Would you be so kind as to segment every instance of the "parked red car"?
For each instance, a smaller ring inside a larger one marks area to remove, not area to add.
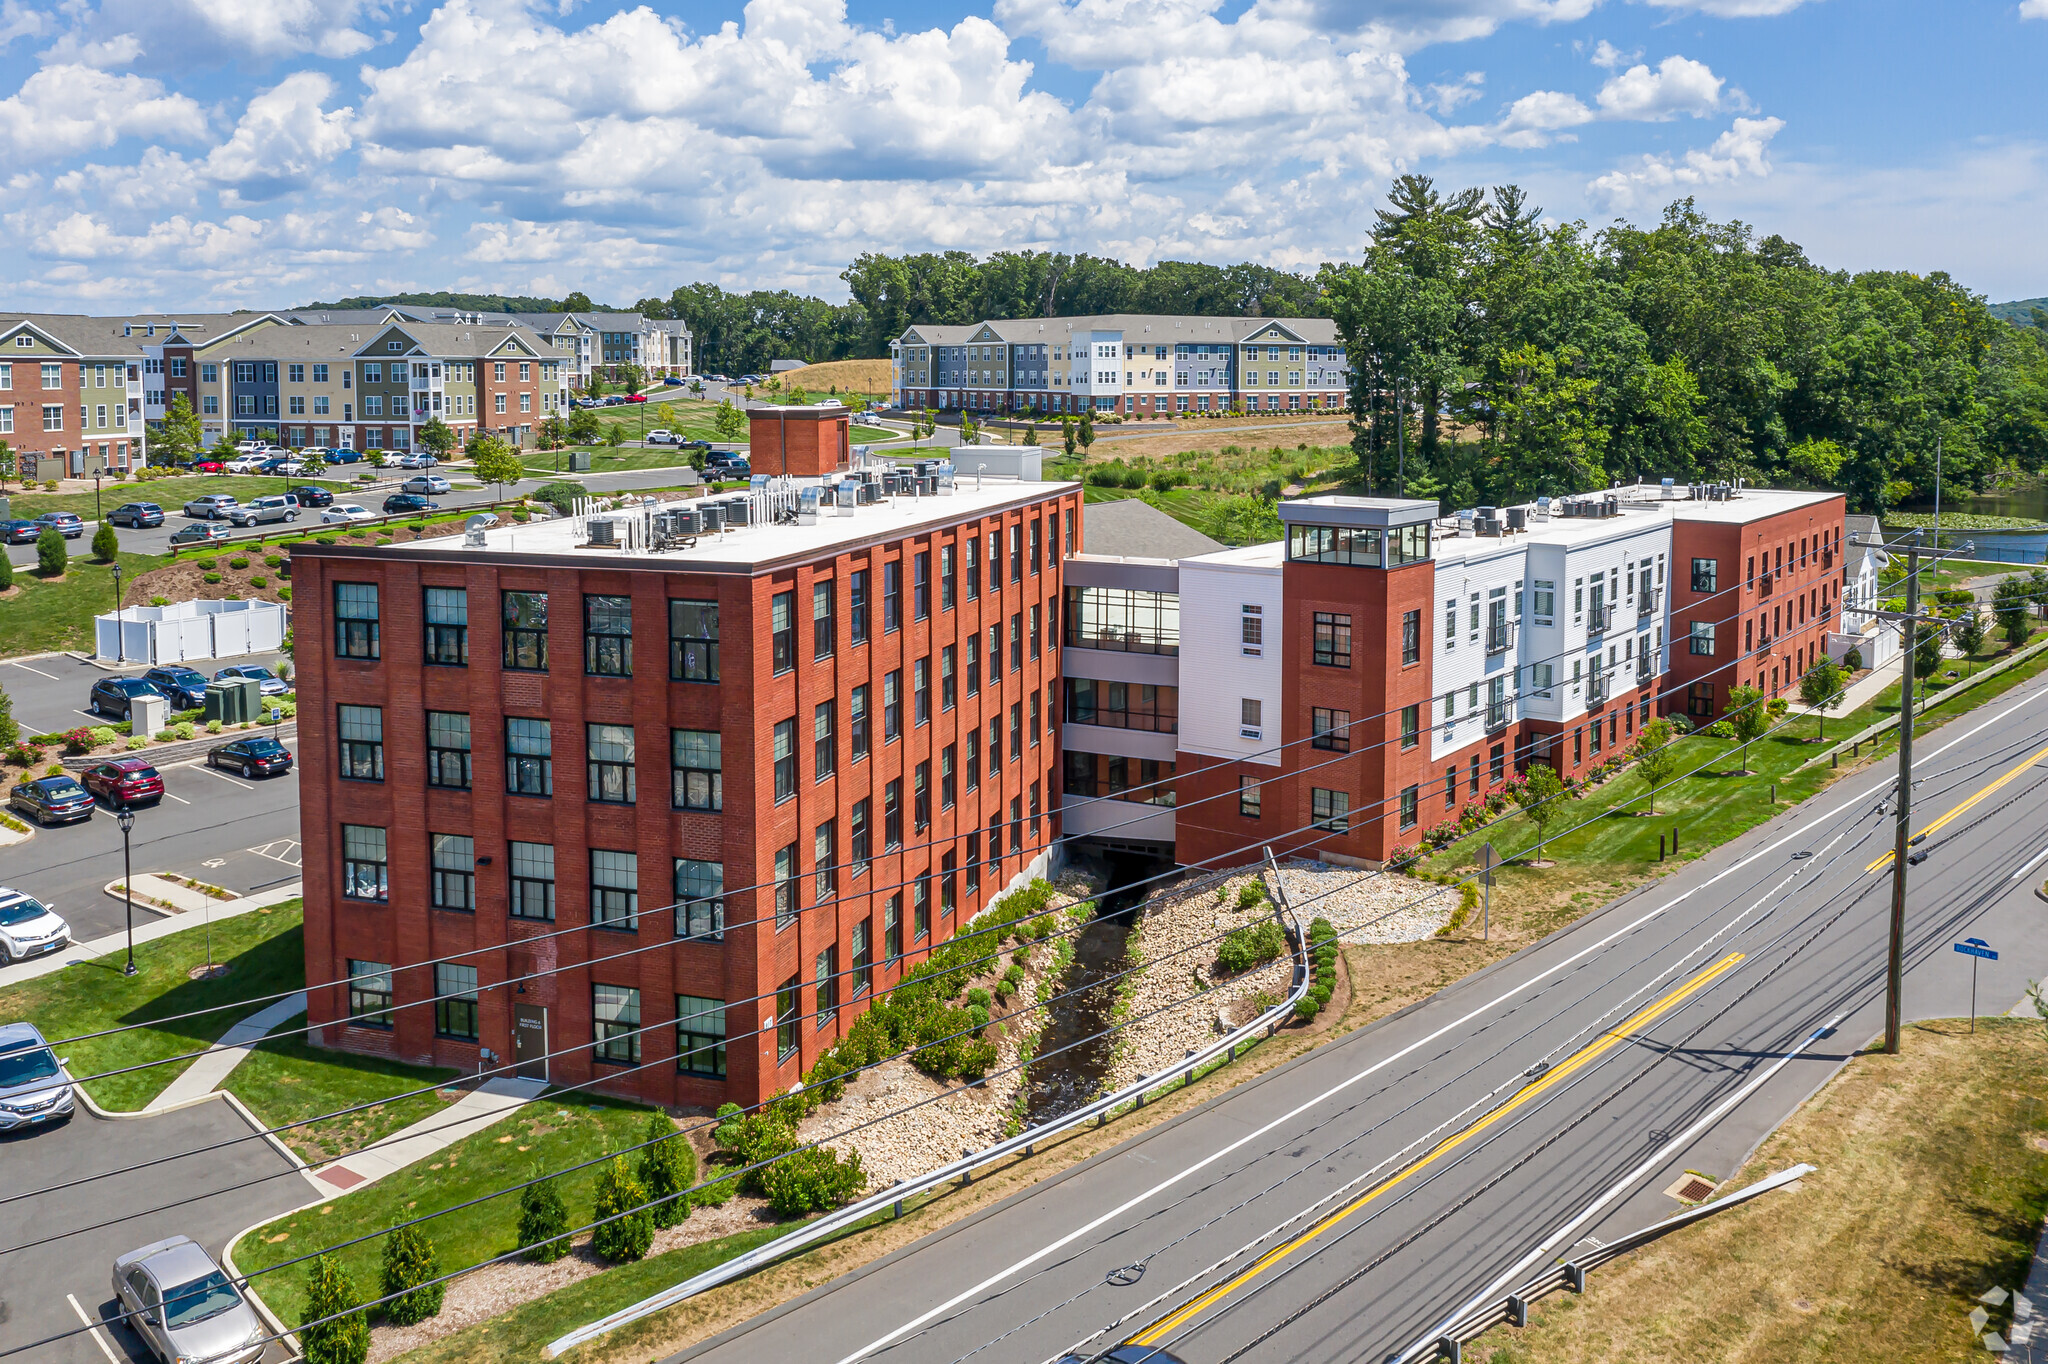
[[[643,394],[636,394],[627,395],[626,402],[631,403],[644,403],[648,401],[647,397]]]
[[[160,802],[164,794],[164,784],[157,770],[146,760],[138,758],[118,758],[96,765],[84,772],[83,783],[87,790],[117,808],[124,808],[135,804]]]
[[[217,461],[209,460],[195,461],[190,467],[193,472],[204,473],[219,473],[224,472],[224,465]]]

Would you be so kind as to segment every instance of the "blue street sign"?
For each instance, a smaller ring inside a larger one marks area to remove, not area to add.
[[[1998,953],[1987,945],[1982,939],[1971,938],[1954,945],[1954,952],[1986,960],[1998,960]]]

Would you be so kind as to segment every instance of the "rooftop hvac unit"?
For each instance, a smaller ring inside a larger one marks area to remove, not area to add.
[[[835,512],[842,516],[852,516],[861,498],[861,490],[864,485],[850,480],[842,480],[832,488]]]
[[[1528,510],[1520,506],[1506,508],[1506,519],[1507,527],[1512,531],[1520,531],[1527,529]]]
[[[1498,537],[1501,533],[1501,522],[1492,516],[1480,516],[1475,519],[1474,526],[1476,535],[1486,537]]]
[[[708,502],[701,505],[702,527],[703,533],[714,534],[723,530],[725,522],[725,509],[723,504],[718,502]]]
[[[1672,500],[1676,498],[1675,478],[1666,477],[1661,480],[1661,497],[1665,500]]]
[[[1475,512],[1471,509],[1463,509],[1457,512],[1458,529],[1457,533],[1460,538],[1471,538],[1475,532]]]
[[[817,521],[822,490],[817,487],[806,487],[798,490],[797,523],[804,526],[816,525]]]
[[[614,521],[608,518],[592,518],[587,523],[589,539],[588,544],[610,546],[616,543]]]
[[[725,500],[726,522],[729,527],[746,526],[750,521],[750,500],[745,497],[735,497]]]
[[[1537,498],[1534,513],[1535,520],[1548,520],[1553,511],[1553,499],[1547,495]]]

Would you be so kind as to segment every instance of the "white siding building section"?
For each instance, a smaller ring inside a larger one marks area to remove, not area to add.
[[[1180,560],[1179,569],[1181,639],[1180,676],[1185,682],[1180,693],[1180,749],[1204,755],[1279,767],[1282,720],[1282,624],[1284,544],[1276,542]]]

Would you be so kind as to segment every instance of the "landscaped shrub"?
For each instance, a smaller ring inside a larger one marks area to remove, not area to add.
[[[113,524],[102,520],[92,539],[91,546],[94,557],[102,562],[110,562],[117,556],[119,548],[118,539]]]
[[[279,566],[283,563],[283,556],[276,554],[266,554],[263,561],[267,567],[275,568]]]
[[[195,557],[194,562],[201,568],[205,570],[211,570],[216,568],[218,564],[217,557],[209,555]]]
[[[92,727],[90,733],[93,747],[99,747],[114,743],[120,736],[113,727],[102,725]]]
[[[772,1210],[783,1216],[799,1216],[812,1211],[822,1211],[843,1203],[866,1186],[867,1180],[858,1151],[850,1151],[843,1160],[827,1148],[813,1147],[792,1153],[761,1173],[763,1187]]]
[[[369,1327],[359,1306],[361,1299],[349,1275],[334,1255],[320,1255],[313,1261],[309,1274],[307,1320],[318,1324],[302,1326],[298,1333],[306,1364],[365,1364],[370,1346]],[[337,1320],[321,1320],[339,1315]]]
[[[251,577],[251,586],[258,589],[263,588],[267,586],[267,579],[260,575]]]
[[[130,751],[141,749],[147,747],[149,740],[143,736],[135,736],[128,739],[125,746]]]
[[[292,599],[292,589],[288,586],[281,586],[277,588],[277,595],[281,601],[288,602]]]
[[[1263,881],[1256,881],[1240,887],[1235,905],[1239,911],[1249,910],[1267,901],[1267,894]]]
[[[89,752],[93,746],[92,729],[86,726],[79,726],[71,730],[64,732],[61,737],[66,753],[75,756]]]
[[[247,557],[237,556],[229,560],[229,567],[236,570],[240,570],[247,569],[250,565],[250,561]]]
[[[970,1004],[965,1010],[974,1031],[978,1033],[987,1026],[990,1020],[990,1010],[986,1005],[976,1004]]]
[[[219,734],[221,731],[221,722],[217,719],[207,721],[205,726],[207,734]],[[183,727],[189,727],[189,722]]]
[[[10,558],[0,553],[0,592],[6,591],[14,587],[14,569]]]
[[[36,542],[39,572],[49,577],[63,576],[67,565],[67,553],[62,535],[53,527],[46,526],[40,533]]]
[[[1217,964],[1220,970],[1234,975],[1277,958],[1285,949],[1285,938],[1278,924],[1269,919],[1234,930],[1224,938],[1218,949]]]
[[[986,1011],[991,1001],[990,993],[986,988],[976,987],[966,991],[965,1002],[969,1008],[978,1007]]]
[[[520,1214],[517,1231],[518,1244],[529,1261],[540,1263],[553,1262],[568,1254],[571,1247],[566,1233],[569,1228],[567,1209],[555,1179],[549,1178],[527,1185],[520,1193]],[[541,1167],[536,1163],[532,1170],[537,1174]]]
[[[636,1261],[644,1257],[651,1245],[654,1228],[647,1211],[639,1206],[646,1201],[646,1192],[627,1164],[623,1155],[616,1155],[602,1170],[597,1181],[593,1220],[593,1248],[599,1256],[614,1263]]]
[[[172,727],[177,739],[182,740],[189,740],[195,737],[195,727],[191,721],[181,721]],[[219,721],[213,721],[208,723],[208,733],[219,733]]]
[[[1007,968],[1002,979],[1002,984],[1010,994],[1014,994],[1021,990],[1026,980],[1026,974],[1022,966],[1014,963]]]
[[[203,574],[203,581],[209,585],[218,584],[221,580],[221,574],[217,572],[208,572]]]
[[[396,1229],[385,1242],[383,1258],[382,1295],[390,1299],[385,1305],[386,1316],[391,1323],[402,1326],[415,1324],[437,1315],[444,1300],[446,1283],[430,1282],[438,1277],[438,1261],[432,1241],[419,1225],[405,1225]]]
[[[644,1133],[637,1173],[652,1206],[648,1212],[655,1227],[670,1227],[689,1216],[688,1200],[681,1197],[691,1182],[693,1167],[684,1139],[667,1116],[659,1111],[650,1114]]]

